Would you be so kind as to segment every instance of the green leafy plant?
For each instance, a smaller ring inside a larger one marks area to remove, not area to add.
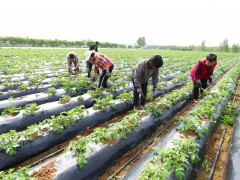
[[[52,87],[50,88],[48,88],[45,92],[49,95],[55,95],[57,92],[56,88]]]
[[[208,129],[204,126],[202,122],[198,117],[194,116],[195,117],[186,117],[181,120],[183,122],[183,126],[176,129],[179,131],[185,133],[191,130],[195,132],[198,136],[200,138],[204,137],[205,134],[208,133]]]
[[[9,105],[5,105],[7,106],[4,106],[4,110],[1,114],[1,116],[11,115],[15,115],[19,114],[22,108],[20,107],[13,106]]]
[[[65,103],[70,101],[71,97],[71,96],[67,94],[68,95],[62,95],[62,97],[58,100],[62,103]]]
[[[209,160],[209,158],[206,154],[204,157],[203,163],[202,161],[201,167],[204,168],[206,172],[210,172],[211,170]]]
[[[30,169],[29,168],[27,165],[26,167],[22,167],[20,168],[16,171],[13,170],[15,169],[10,169],[7,171],[0,171],[0,179],[7,180],[15,180],[13,179],[20,180],[32,179],[34,178],[30,178],[29,174],[26,172]]]
[[[8,155],[12,156],[16,155],[17,151],[16,153],[16,148],[20,146],[18,142],[16,142],[16,139],[18,136],[17,132],[15,130],[11,130],[6,134],[4,134],[0,135],[0,140],[2,140],[2,142],[0,146],[0,152],[1,150],[5,150],[5,151]]]
[[[93,107],[94,110],[101,110],[106,111],[108,107],[112,107],[112,108],[116,109],[116,105],[114,101],[113,103],[113,95],[111,94],[109,95],[105,98],[101,99],[97,98],[99,99],[95,99],[96,102]]]
[[[153,115],[155,117],[159,116],[163,114],[162,110],[160,110],[157,106],[153,105],[148,106],[146,108],[146,112],[149,114]]]
[[[83,101],[83,97],[81,96],[79,96],[78,99],[78,101],[81,101],[79,102]]]
[[[11,96],[7,99],[10,101],[14,101],[16,99],[12,97],[14,96]]]
[[[37,113],[35,112],[37,109],[37,104],[36,103],[33,103],[29,104],[24,107],[24,111],[22,115],[24,116],[22,117],[26,117],[27,115],[32,116],[33,116]]]
[[[22,84],[18,89],[22,91],[27,91],[29,87],[28,84]]]
[[[154,155],[146,165],[142,172],[140,177],[139,178],[140,180],[149,179],[159,179],[161,176],[161,179],[167,179],[167,178],[173,170],[174,171],[177,178],[178,179],[182,179],[184,175],[184,172],[187,168],[186,164],[189,164],[190,162],[197,163],[200,159],[198,155],[198,151],[197,147],[199,147],[200,146],[193,141],[193,140],[187,138],[183,139],[176,139],[171,142],[175,145],[174,146],[170,148],[163,148],[155,147],[152,149],[156,151]]]
[[[127,92],[126,90],[118,96],[117,99],[121,99],[120,100],[129,102],[132,101],[133,97],[132,92]]]
[[[100,142],[105,143],[109,140],[115,140],[119,137],[125,139],[127,138],[127,133],[130,132],[140,124],[141,120],[139,113],[135,113],[127,116],[121,121],[120,122],[112,123],[108,125],[108,128],[102,127],[95,128],[93,133],[88,136],[83,137],[79,136],[77,140],[71,142],[65,151],[69,151],[68,150],[72,151],[75,156],[77,156],[77,162],[80,168],[82,169],[87,163],[87,161],[84,155],[84,154],[89,146],[88,147],[88,143],[94,143],[96,144]]]

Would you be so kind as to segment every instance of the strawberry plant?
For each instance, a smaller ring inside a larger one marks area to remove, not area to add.
[[[27,91],[29,87],[28,88],[28,84],[22,84],[18,89],[22,91]]]
[[[52,87],[50,88],[48,88],[45,92],[49,95],[55,95],[57,93],[56,88]]]
[[[202,122],[198,117],[194,116],[195,117],[187,117],[182,119],[181,121],[183,122],[183,126],[176,129],[179,131],[185,133],[191,130],[195,132],[198,136],[200,138],[204,137],[204,136],[208,131],[208,129],[204,126]]]
[[[154,116],[155,117],[159,116],[163,114],[162,110],[160,110],[157,106],[153,105],[148,106],[146,108],[146,112],[149,114]]]
[[[67,93],[67,95],[61,95],[63,96],[59,99],[60,103],[66,103],[70,101],[71,97],[71,95],[70,97]]]
[[[200,159],[198,155],[197,156],[198,151],[197,147],[200,146],[193,141],[193,140],[187,138],[183,140],[176,140],[176,139],[172,142],[174,146],[170,148],[162,148],[156,147],[152,149],[156,151],[154,155],[146,165],[142,172],[140,177],[139,178],[140,180],[149,179],[159,179],[160,176],[162,180],[163,179],[168,179],[168,177],[172,171],[174,171],[177,178],[178,179],[182,179],[184,175],[184,173],[187,168],[186,164],[189,164],[190,162],[197,163]]]
[[[10,169],[7,171],[0,171],[0,179],[7,180],[15,180],[13,179],[20,180],[32,179],[34,178],[30,178],[29,174],[26,172],[30,169],[29,168],[28,166],[24,167],[20,167],[17,171],[14,172],[14,169]]]
[[[1,114],[1,116],[12,115],[16,115],[20,113],[18,112],[20,112],[22,108],[20,107],[13,106],[9,105],[5,105],[7,106],[4,106],[4,110]]]
[[[113,95],[111,94],[109,95],[105,98],[101,99],[99,98],[94,100],[96,101],[96,102],[93,107],[94,110],[101,110],[106,111],[108,107],[112,107],[112,108],[116,109],[116,105],[114,101],[113,100]]]
[[[37,109],[37,104],[36,103],[33,103],[29,104],[24,107],[24,111],[22,115],[24,116],[22,117],[26,117],[27,115],[32,116],[33,116],[37,113],[35,112]]]
[[[119,95],[118,95],[117,99],[119,99],[123,101],[131,102],[133,98],[132,92],[128,92],[125,90],[124,92]]]

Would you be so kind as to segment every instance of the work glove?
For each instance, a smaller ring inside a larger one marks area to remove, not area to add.
[[[68,71],[72,73],[72,68],[70,67],[69,66]]]
[[[111,75],[109,71],[107,71],[106,74],[107,77],[110,77]]]
[[[96,78],[95,75],[92,79],[92,81],[96,81]]]
[[[77,67],[75,67],[74,71],[77,72],[79,71],[79,68]]]
[[[210,76],[209,79],[209,83],[212,84],[212,76]]]
[[[153,95],[156,91],[156,88],[153,88],[151,92],[152,92]]]
[[[196,83],[196,87],[198,88],[202,88],[202,84],[200,80],[197,80]]]

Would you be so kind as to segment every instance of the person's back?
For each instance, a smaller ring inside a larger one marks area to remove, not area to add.
[[[89,49],[90,51],[93,50],[97,52],[98,52],[98,41],[94,42],[96,43],[90,45]]]

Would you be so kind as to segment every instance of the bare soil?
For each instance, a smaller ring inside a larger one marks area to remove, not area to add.
[[[47,164],[47,165],[40,168],[39,171],[35,172],[31,175],[32,178],[36,178],[38,180],[52,180],[54,176],[54,173],[57,171],[55,167],[55,161],[50,162],[52,163]]]

